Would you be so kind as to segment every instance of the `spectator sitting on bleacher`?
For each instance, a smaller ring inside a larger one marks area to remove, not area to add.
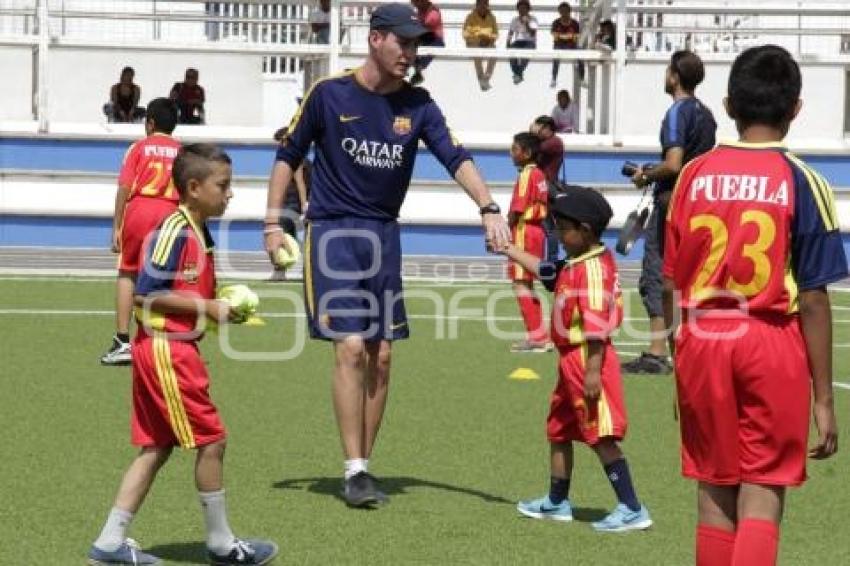
[[[319,5],[312,9],[308,17],[308,21],[311,29],[311,43],[320,44],[329,44],[330,16],[330,0],[319,0]]]
[[[578,46],[578,41],[580,33],[580,27],[579,22],[571,17],[571,6],[566,2],[562,2],[558,7],[559,18],[554,20],[551,27],[551,33],[553,37],[553,48],[557,50],[568,49],[576,49]],[[556,88],[560,64],[560,59],[553,60],[550,88]]]
[[[616,49],[616,26],[612,20],[607,19],[600,22],[598,32],[595,41],[595,48],[601,50],[612,51]]]
[[[419,42],[419,47],[432,47],[436,46],[441,47],[445,46],[444,39],[444,33],[441,13],[438,7],[434,3],[429,0],[412,0],[412,5],[416,8],[418,17],[422,24],[430,33],[422,37]],[[425,81],[421,71],[429,66],[433,58],[432,56],[417,56],[414,63],[414,72],[410,80],[410,84],[417,85]]]
[[[579,133],[579,118],[577,105],[572,100],[568,90],[563,89],[557,92],[557,104],[553,109],[551,115],[555,123],[555,131],[559,133]]]
[[[536,17],[530,14],[531,8],[530,4],[528,0],[519,0],[516,5],[518,15],[513,18],[510,24],[507,40],[507,48],[532,49],[536,49],[536,34],[539,26]],[[518,84],[524,80],[524,72],[529,63],[529,59],[510,58],[510,64],[513,75],[513,80],[514,84]]]
[[[494,48],[498,35],[498,27],[494,14],[489,8],[489,0],[476,0],[475,8],[467,15],[463,27],[463,36],[467,47],[478,48]],[[486,67],[482,58],[473,58],[477,77],[481,90],[487,91],[491,88],[490,80],[492,77],[496,61],[495,59],[486,59]]]
[[[198,83],[199,73],[197,69],[189,68],[185,71],[184,81],[175,83],[170,92],[169,97],[176,102],[180,113],[179,124],[205,124],[205,111],[204,107],[205,99],[205,94],[204,90]]]
[[[133,82],[135,72],[133,68],[128,66],[122,70],[119,82],[113,85],[110,90],[110,101],[104,105],[103,110],[107,117],[109,122],[115,122],[130,123],[139,121],[145,117],[145,109],[138,106],[141,94],[141,88]]]

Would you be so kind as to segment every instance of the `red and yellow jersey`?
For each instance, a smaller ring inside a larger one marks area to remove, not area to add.
[[[173,162],[181,146],[180,142],[167,134],[155,133],[131,145],[124,157],[118,181],[119,185],[129,187],[128,201],[137,197],[156,198],[178,202],[179,196],[172,180],[172,168]]]
[[[611,334],[621,325],[623,318],[623,302],[616,264],[612,253],[600,244],[581,256],[556,266],[558,272],[554,287],[555,299],[552,316],[551,335],[554,343],[560,347],[584,344],[589,338],[609,342]]]
[[[514,187],[510,208],[510,212],[516,212],[520,222],[539,224],[547,217],[548,185],[542,170],[533,164],[527,164],[521,171]]]
[[[841,240],[833,193],[825,179],[779,144],[738,144],[723,144],[690,162],[681,172],[668,210],[663,274],[672,280],[680,294],[679,303],[682,308],[746,310],[751,313],[796,313],[798,291],[821,287],[847,276],[847,263]]]
[[[197,226],[191,218],[187,210],[182,206],[164,220],[149,242],[146,251],[143,265],[139,272],[135,289],[137,295],[150,296],[156,293],[174,292],[204,300],[215,299],[216,283],[213,248],[214,244],[206,225]],[[149,333],[153,331],[164,331],[168,339],[183,340],[197,340],[206,323],[194,314],[166,314],[153,312],[143,307],[136,307],[135,312],[139,327],[139,333]]]

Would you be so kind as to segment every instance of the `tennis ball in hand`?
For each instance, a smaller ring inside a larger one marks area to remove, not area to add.
[[[256,313],[259,303],[259,296],[247,286],[243,284],[235,284],[220,288],[217,295],[217,298],[226,302],[231,305],[243,321]]]
[[[284,269],[287,269],[292,266],[300,260],[301,255],[298,243],[290,234],[284,233],[283,235],[286,245],[278,248],[274,253],[273,261],[276,267]]]

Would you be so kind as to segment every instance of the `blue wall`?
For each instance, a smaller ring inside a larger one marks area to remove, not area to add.
[[[10,137],[0,139],[0,169],[101,172],[117,173],[129,142],[112,140],[73,140]],[[0,215],[0,245],[13,246],[107,247],[112,221],[106,218],[77,218]],[[480,256],[485,254],[480,228],[472,226],[440,226],[404,225],[402,231],[403,248],[406,254],[429,255]],[[618,152],[605,151],[572,153],[567,150],[566,173],[571,182],[587,184],[625,182],[619,171],[623,162],[629,160],[641,163],[658,160],[656,153]],[[235,175],[266,176],[274,160],[275,144],[222,144],[233,158]],[[514,181],[516,172],[506,151],[477,150],[473,152],[477,164],[488,181]],[[825,175],[834,186],[850,188],[850,157],[809,155],[803,158]],[[239,251],[261,249],[260,224],[255,222],[236,222],[231,225],[227,235],[227,248]],[[448,179],[447,173],[430,153],[424,150],[418,155],[413,178],[424,180]],[[642,242],[629,255],[633,260],[642,256]],[[604,239],[611,247],[616,240],[616,233],[605,234]],[[850,256],[850,235],[846,235],[845,244]]]
[[[11,137],[0,139],[0,169],[103,172],[117,173],[129,143],[125,141],[107,140],[61,140],[49,138],[20,138]],[[607,183],[624,183],[624,179],[620,174],[621,165],[626,159],[640,163],[658,161],[657,152],[625,152],[597,151],[571,152],[568,146],[566,160],[566,175],[570,182],[586,184]],[[268,175],[274,160],[275,144],[225,144],[224,147],[233,158],[235,175],[264,176]],[[477,150],[472,152],[476,162],[488,181],[513,181],[517,173],[509,158],[507,151]],[[803,159],[824,175],[834,187],[850,188],[850,157],[826,155],[803,155]],[[418,155],[413,175],[416,180],[444,180],[450,177],[429,151],[423,150]]]

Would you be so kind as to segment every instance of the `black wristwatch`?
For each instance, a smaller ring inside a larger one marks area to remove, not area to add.
[[[482,216],[486,214],[501,214],[501,210],[497,203],[491,202],[479,208],[479,212]]]

